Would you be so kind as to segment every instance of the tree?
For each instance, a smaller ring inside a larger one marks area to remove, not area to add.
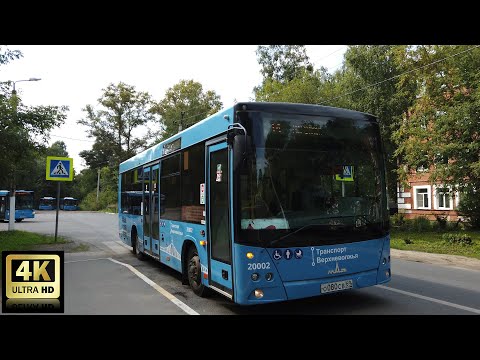
[[[480,76],[478,70],[480,66],[480,48],[471,46],[421,46],[410,49],[408,56],[414,64],[416,81],[419,85],[416,101],[409,109],[395,135],[398,146],[396,154],[402,158],[402,163],[406,166],[399,169],[400,176],[404,181],[410,171],[422,165],[431,169],[429,178],[431,182],[438,182],[464,192],[467,196],[479,198],[480,186]],[[480,202],[467,200],[470,215],[480,219]],[[459,199],[462,203],[462,194]]]
[[[43,106],[27,107],[21,103],[21,98],[15,95],[9,97],[5,91],[0,96],[0,167],[2,170],[0,173],[0,184],[10,184],[9,189],[14,189],[17,177],[22,176],[22,172],[28,174],[30,166],[38,151],[44,150],[44,143],[48,141],[48,137],[51,130],[65,122],[68,107],[64,106]]]
[[[21,51],[17,50],[11,50],[4,46],[0,46],[0,65],[4,65],[8,63],[13,60],[23,57],[23,55]]]
[[[339,106],[373,114],[378,118],[386,155],[389,195],[391,199],[396,199],[398,178],[397,174],[398,162],[394,154],[397,148],[391,134],[398,128],[402,118],[415,99],[416,80],[410,76],[401,77],[400,75],[410,68],[411,64],[408,60],[407,53],[409,47],[400,45],[362,45],[360,46],[350,46],[345,54],[345,62],[343,67],[337,74],[337,81],[340,94],[327,99],[323,104],[333,106]]]
[[[161,116],[160,122],[163,128],[163,132],[160,137],[156,139],[156,143],[177,133],[180,125],[182,129],[187,128],[208,116],[220,110],[222,106],[219,95],[212,90],[204,91],[202,84],[193,80],[182,80],[167,90],[163,99],[157,103],[153,111]]]
[[[79,155],[85,159],[88,166],[96,169],[108,163],[110,166],[117,167],[119,163],[134,155],[145,147],[147,143],[147,136],[135,137],[133,131],[155,119],[155,114],[151,112],[153,103],[150,95],[146,92],[137,92],[133,86],[121,82],[116,85],[112,83],[102,90],[103,94],[98,100],[102,108],[96,111],[92,105],[88,105],[82,110],[86,112],[86,118],[77,122],[88,127],[88,136],[96,140],[91,150],[84,150]]]
[[[265,80],[266,79],[271,79],[283,83],[289,82],[295,78],[299,77],[305,72],[313,72],[313,67],[306,53],[306,49],[304,45],[270,45],[268,46],[258,46],[256,53],[258,62],[261,66],[261,72]]]

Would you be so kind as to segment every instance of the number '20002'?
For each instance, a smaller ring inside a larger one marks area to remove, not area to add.
[[[261,263],[248,263],[248,270],[261,270],[270,269],[270,262],[265,262]]]

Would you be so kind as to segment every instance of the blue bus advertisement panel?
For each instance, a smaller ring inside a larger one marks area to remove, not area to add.
[[[183,282],[189,285],[196,294],[202,296],[213,290],[239,304],[249,305],[318,296],[334,292],[371,286],[390,281],[390,241],[384,158],[378,123],[374,116],[349,110],[313,105],[277,103],[240,103],[207,118],[119,165],[119,236],[140,259],[149,256],[179,271]]]
[[[20,222],[27,218],[35,218],[34,201],[34,192],[26,190],[15,190],[15,221]],[[0,190],[0,219],[8,220],[10,215],[10,203],[9,199],[10,195],[10,191],[6,190]]]

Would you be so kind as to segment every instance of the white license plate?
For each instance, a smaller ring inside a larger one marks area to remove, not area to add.
[[[321,292],[322,294],[327,293],[345,290],[353,288],[353,281],[351,280],[345,280],[343,281],[333,282],[329,283],[321,284]]]

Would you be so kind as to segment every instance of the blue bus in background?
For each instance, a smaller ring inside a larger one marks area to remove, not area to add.
[[[75,198],[71,197],[65,197],[61,199],[60,204],[60,209],[64,210],[65,211],[74,211],[79,210],[79,200]]]
[[[244,102],[218,112],[179,133],[119,164],[119,236],[141,260],[148,256],[180,272],[183,284],[189,284],[195,294],[203,296],[214,290],[237,304],[249,305],[312,297],[335,292],[372,286],[390,281],[390,241],[384,153],[377,119],[372,115],[344,109],[305,104]]]
[[[56,198],[52,197],[41,197],[40,200],[38,209],[41,210],[55,210],[56,208]]]
[[[34,192],[25,190],[15,190],[15,221],[19,222],[27,218],[35,218],[34,201]],[[10,208],[10,190],[0,190],[0,220],[9,220]]]

